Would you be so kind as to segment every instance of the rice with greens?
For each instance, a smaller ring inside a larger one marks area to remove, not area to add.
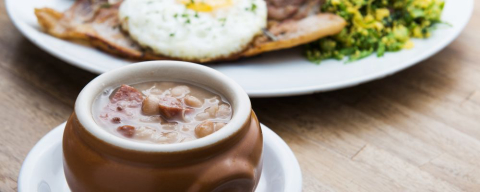
[[[321,39],[307,45],[305,54],[310,61],[318,63],[325,59],[333,58],[340,60],[347,56],[349,61],[354,61],[368,56],[375,52],[379,58],[386,52],[398,51],[404,48],[411,48],[413,45],[409,38],[426,38],[430,36],[432,30],[434,30],[434,25],[441,22],[440,18],[444,5],[444,0],[327,0],[321,8],[323,12],[329,12],[334,13],[344,18],[348,24],[339,34]]]

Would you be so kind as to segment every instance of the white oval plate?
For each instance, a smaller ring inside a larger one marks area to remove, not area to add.
[[[457,37],[468,22],[472,14],[474,0],[446,0],[445,8],[442,16],[442,20],[453,25],[451,27],[443,26],[434,32],[431,38],[425,40],[415,39],[415,48],[394,53],[388,53],[382,58],[371,56],[362,60],[347,64],[341,61],[331,60],[325,61],[320,65],[312,64],[301,55],[300,49],[292,49],[265,54],[257,57],[244,59],[237,62],[224,63],[210,66],[222,72],[237,81],[251,97],[265,97],[299,95],[332,90],[352,86],[389,75],[411,66],[433,55],[449,44]],[[71,0],[6,0],[7,11],[16,27],[29,39],[41,48],[65,61],[83,69],[96,73],[102,73],[131,63],[131,61],[124,60],[107,54],[92,48],[80,45],[56,38],[42,32],[34,15],[34,8],[49,7],[59,10],[65,10],[75,1]]]
[[[62,140],[65,122],[51,131],[40,140],[32,149],[27,156],[21,168],[18,180],[18,192],[70,192],[64,175],[63,164]],[[302,188],[302,177],[300,167],[297,160],[289,147],[282,139],[266,126],[262,125],[262,129],[264,140],[264,163],[260,182],[255,192],[301,192]]]

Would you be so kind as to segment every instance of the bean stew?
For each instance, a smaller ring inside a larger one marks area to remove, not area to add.
[[[232,117],[232,108],[228,101],[222,96],[206,89],[191,84],[172,82],[146,82],[132,85],[122,85],[118,88],[105,90],[102,94],[98,96],[93,105],[92,113],[97,124],[104,128],[109,132],[120,137],[140,142],[165,144],[186,142],[207,136],[219,130],[227,124]]]

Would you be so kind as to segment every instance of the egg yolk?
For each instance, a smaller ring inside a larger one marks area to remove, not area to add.
[[[187,8],[198,12],[210,12],[216,9],[230,6],[232,4],[232,0],[180,0],[180,3],[184,4]]]

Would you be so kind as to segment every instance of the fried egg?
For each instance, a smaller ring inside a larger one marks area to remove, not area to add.
[[[144,48],[151,49],[154,53],[185,60],[202,61],[212,60],[218,58],[225,58],[240,53],[251,43],[255,36],[260,35],[267,24],[267,7],[264,0],[125,0],[122,4],[119,10],[119,17],[122,23],[122,28],[129,33],[130,36]]]

